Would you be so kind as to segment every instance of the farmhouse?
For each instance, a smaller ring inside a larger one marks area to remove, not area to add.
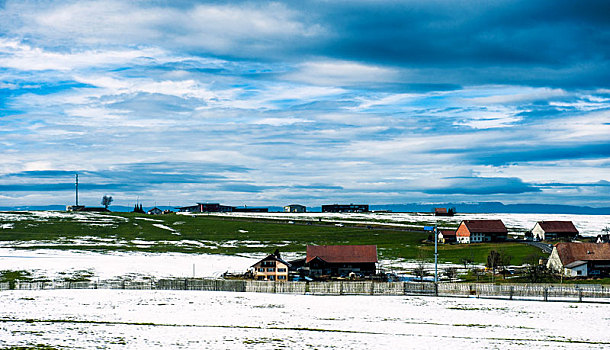
[[[306,212],[306,206],[302,205],[295,204],[292,204],[284,206],[284,212],[298,213],[302,213]]]
[[[282,281],[286,281],[288,278],[288,271],[291,266],[291,264],[282,259],[278,249],[274,253],[269,255],[263,259],[251,266],[253,276],[255,280]]]
[[[482,242],[505,241],[507,238],[508,232],[505,226],[501,220],[463,220],[456,231],[456,238],[458,243],[477,243]]]
[[[314,246],[308,245],[305,264],[309,267],[309,276],[316,277],[324,275],[333,276],[349,275],[351,272],[362,275],[371,275],[376,273],[377,253],[377,249],[376,245],[346,245],[324,246]]]
[[[610,243],[587,243],[565,242],[560,242],[555,245],[547,263],[548,268],[565,276],[575,277],[580,276],[584,277],[589,276],[610,276]]]
[[[147,214],[150,215],[160,215],[164,213],[162,210],[156,207],[153,208],[147,211]]]
[[[438,242],[441,243],[453,243],[457,241],[456,238],[456,231],[454,230],[440,229],[438,235]]]
[[[534,239],[539,240],[546,240],[563,239],[570,240],[575,239],[579,232],[571,221],[538,221],[532,230],[532,234]]]

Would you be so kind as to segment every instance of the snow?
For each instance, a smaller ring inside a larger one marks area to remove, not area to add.
[[[604,227],[610,226],[610,215],[550,214],[524,214],[502,213],[479,213],[475,214],[459,213],[452,217],[435,216],[430,213],[241,213],[219,213],[215,215],[224,216],[259,218],[299,221],[318,221],[338,223],[351,223],[400,226],[405,227],[420,227],[437,224],[441,227],[457,226],[463,220],[486,219],[501,219],[510,231],[523,231],[531,230],[537,221],[572,221],[583,236],[597,236]],[[202,214],[188,213],[188,215],[200,215]]]
[[[14,224],[12,223],[8,223],[4,224],[0,224],[0,228],[3,229],[10,229],[14,228]]]
[[[256,258],[215,254],[152,253],[132,252],[120,252],[104,253],[76,251],[61,251],[50,249],[20,250],[0,248],[0,270],[23,270],[34,271],[37,276],[57,277],[59,273],[74,270],[89,270],[101,279],[106,279],[133,274],[138,274],[157,277],[193,277],[193,265],[195,265],[195,277],[217,277],[227,271],[238,271],[245,272],[247,268],[256,262]],[[145,240],[140,244],[147,244]]]
[[[45,290],[41,291],[1,291],[3,307],[0,311],[0,337],[8,347],[35,344],[73,348],[95,348],[262,349],[290,348],[295,349],[388,349],[407,348],[428,349],[432,348],[459,349],[487,348],[496,349],[523,349],[542,348],[565,349],[602,349],[610,347],[610,335],[607,331],[607,305],[554,302],[536,302],[455,298],[369,296],[323,296],[189,291],[65,290]]]
[[[178,235],[182,235],[179,232],[170,227],[166,226],[162,224],[152,224],[152,226],[156,226],[155,227],[170,231],[173,234]]]

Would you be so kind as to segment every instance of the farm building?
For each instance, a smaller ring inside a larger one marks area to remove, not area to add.
[[[356,213],[365,212],[369,212],[369,205],[363,204],[334,204],[330,205],[322,205],[321,211],[324,212],[335,212],[333,213],[344,212]]]
[[[306,212],[306,206],[302,205],[295,204],[292,204],[284,206],[284,212],[297,213],[302,213]]]
[[[153,208],[147,211],[147,214],[150,215],[160,215],[164,213],[162,210],[156,207]]]
[[[232,212],[234,209],[234,207],[221,205],[218,203],[197,203],[197,205],[191,206],[182,207],[176,208],[181,212]]]
[[[288,271],[291,266],[291,264],[282,259],[278,250],[277,249],[274,253],[269,255],[251,266],[254,280],[282,281],[286,281],[288,278]]]
[[[505,226],[501,220],[463,220],[456,231],[456,239],[458,243],[478,243],[482,242],[505,241],[508,235],[508,232]]]
[[[309,267],[309,272],[310,276],[315,277],[324,275],[333,276],[349,275],[351,272],[362,275],[371,275],[376,273],[377,253],[377,249],[376,245],[345,245],[323,246],[314,246],[308,245],[305,264]]]
[[[579,232],[571,221],[538,221],[535,225],[532,231],[533,238],[537,240],[547,240],[562,239],[571,240],[578,236]]]
[[[584,277],[589,276],[610,276],[610,243],[587,243],[565,242],[560,242],[555,245],[547,263],[548,268],[565,276],[576,277],[580,276]]]
[[[440,229],[438,235],[438,242],[447,244],[448,243],[453,243],[457,241],[456,236],[456,230]]]
[[[453,216],[455,212],[454,208],[449,209],[445,208],[434,208],[434,212],[435,216]]]

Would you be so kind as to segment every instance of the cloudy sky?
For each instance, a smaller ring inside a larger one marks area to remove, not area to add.
[[[608,1],[310,1],[267,2],[121,1],[0,1],[0,205],[72,204],[74,172],[80,173],[82,202],[97,206],[102,195],[113,195],[116,204],[132,205],[138,197],[147,205],[187,205],[201,200],[236,205],[326,204],[340,202],[391,203],[465,201],[490,201],[607,206],[610,202],[610,26]]]

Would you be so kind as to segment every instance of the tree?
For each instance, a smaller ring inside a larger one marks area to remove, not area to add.
[[[525,276],[527,281],[533,283],[538,283],[551,281],[553,280],[551,272],[546,266],[539,263],[539,256],[535,254],[532,254],[525,259],[527,265],[526,270]]]
[[[446,268],[444,271],[445,276],[450,280],[452,280],[456,278],[457,276],[457,268],[455,267],[448,267],[450,268]]]
[[[492,282],[495,275],[496,271],[496,270],[501,263],[501,257],[500,253],[494,250],[491,250],[487,258],[487,260],[486,267],[491,269],[492,271]]]
[[[502,250],[499,252],[500,256],[499,266],[504,279],[506,279],[506,274],[509,272],[507,268],[508,268],[512,259],[512,256],[506,253],[506,252]]]
[[[423,281],[423,278],[427,276],[428,274],[425,267],[426,260],[425,256],[422,251],[419,251],[417,258],[417,264],[413,271],[416,277],[421,281]]]
[[[105,195],[102,198],[101,203],[104,207],[105,208],[107,209],[110,204],[112,203],[114,197]]]

